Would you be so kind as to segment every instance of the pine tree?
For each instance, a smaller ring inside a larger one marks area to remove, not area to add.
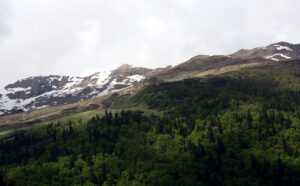
[[[270,121],[270,123],[274,123],[275,121],[275,115],[273,110],[271,110],[269,115]]]
[[[73,130],[72,123],[70,120],[68,124],[69,129],[68,133],[69,131],[69,135],[72,135],[73,134]]]
[[[284,122],[284,118],[281,112],[278,112],[277,116],[276,117],[276,121],[278,124],[282,124]]]
[[[285,138],[284,135],[281,135],[281,137],[282,147],[285,153],[289,153],[289,147],[288,146]]]
[[[248,110],[246,118],[247,118],[247,120],[248,128],[251,129],[253,128],[252,124],[253,120],[250,110]]]
[[[279,157],[277,163],[277,167],[276,174],[277,172],[276,178],[280,183],[281,181],[281,179],[284,174],[284,165]]]
[[[216,150],[217,154],[221,155],[221,154],[225,153],[225,146],[222,139],[220,138],[218,138],[217,141],[217,146]]]
[[[63,142],[65,143],[66,139],[66,132],[64,127],[62,133]]]
[[[214,142],[214,138],[212,126],[210,123],[208,126],[208,137],[210,142]]]
[[[218,132],[221,134],[223,134],[223,128],[221,123],[218,117],[217,128],[218,126]]]

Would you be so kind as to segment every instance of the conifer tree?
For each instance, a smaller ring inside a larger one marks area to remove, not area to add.
[[[252,124],[253,120],[250,110],[248,110],[247,114],[246,118],[247,116],[247,120],[248,128],[251,129],[253,128]]]
[[[208,137],[210,142],[214,142],[214,136],[212,126],[210,123],[208,126]]]
[[[218,117],[217,128],[218,126],[218,132],[221,134],[223,134],[223,128],[221,123]]]

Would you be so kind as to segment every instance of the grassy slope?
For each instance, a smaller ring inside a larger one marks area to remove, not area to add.
[[[129,110],[127,109],[134,110],[141,110],[147,115],[149,115],[153,113],[157,115],[161,115],[159,114],[161,113],[155,110],[149,109],[145,106],[132,106],[128,107],[123,105],[122,106],[118,106],[114,108],[107,108],[109,109],[104,108],[94,109],[96,110],[85,111],[73,114],[69,114],[67,115],[54,117],[53,119],[48,119],[41,122],[36,123],[33,125],[24,126],[16,130],[29,130],[33,128],[37,128],[41,126],[46,125],[53,123],[62,122],[60,123],[65,124],[71,121],[72,123],[79,124],[85,123],[93,117],[93,116],[98,115],[103,116],[106,110],[113,113],[119,112],[123,110]],[[16,129],[12,128],[13,129],[1,131],[0,134],[0,138],[6,137],[7,136],[13,133]]]
[[[249,68],[249,67],[266,65],[274,62],[268,61],[264,59],[258,58],[250,59],[244,58],[232,58],[225,56],[197,56],[184,63],[178,65],[170,69],[163,71],[156,76],[157,79],[166,82],[172,82],[184,79],[199,77],[203,77],[211,75],[216,75],[228,72],[235,71],[245,68]]]

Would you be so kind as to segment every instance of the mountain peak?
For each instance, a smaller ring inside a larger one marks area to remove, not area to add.
[[[287,42],[283,41],[279,41],[281,42],[274,43],[268,46],[280,45],[289,46],[294,45],[294,44]]]
[[[117,70],[119,70],[124,71],[128,69],[133,68],[133,66],[128,64],[123,64],[116,69]]]

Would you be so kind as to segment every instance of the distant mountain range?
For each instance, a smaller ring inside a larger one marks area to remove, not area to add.
[[[300,58],[300,44],[296,45],[285,42],[278,42],[265,47],[260,47],[248,50],[243,49],[233,54],[226,56],[208,56],[204,55],[196,56],[185,62],[173,67],[160,68],[156,69],[151,69],[140,67],[135,67],[128,65],[123,65],[112,71],[108,71],[98,72],[90,76],[84,77],[58,76],[59,75],[29,77],[8,85],[0,90],[0,116],[39,109],[51,106],[55,106],[73,103],[104,95],[137,85],[145,79],[149,82],[154,79],[157,81],[174,81],[181,79],[199,77],[203,77],[250,67],[262,65],[282,61],[295,60]]]

